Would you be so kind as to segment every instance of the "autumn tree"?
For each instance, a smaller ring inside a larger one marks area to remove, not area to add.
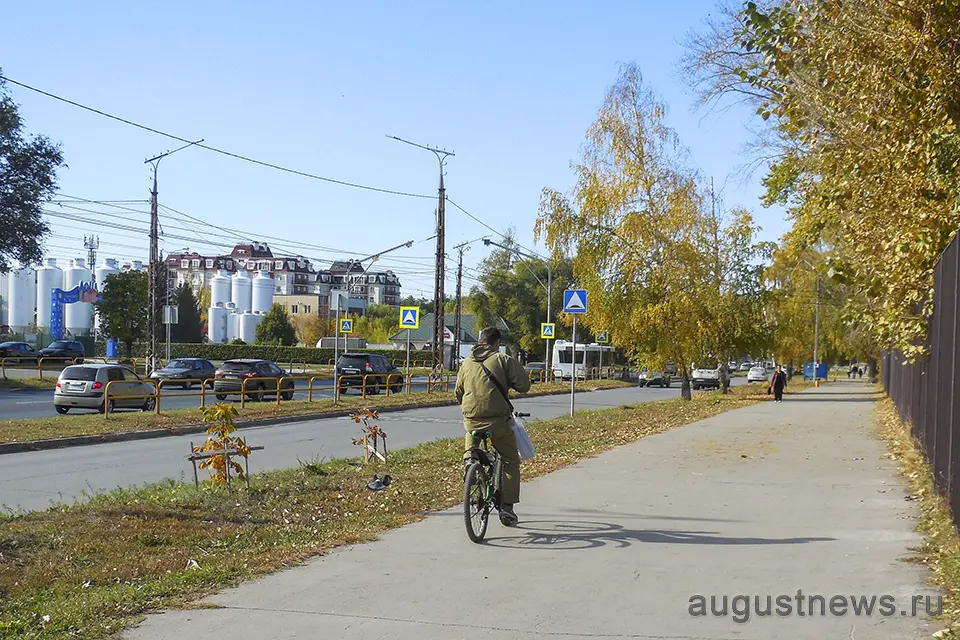
[[[766,179],[766,202],[786,205],[795,224],[788,240],[797,254],[825,240],[831,244],[831,272],[846,284],[846,317],[857,319],[875,346],[894,346],[910,357],[923,354],[927,320],[932,311],[931,283],[934,264],[960,224],[960,103],[957,43],[960,39],[960,4],[953,2],[876,2],[872,0],[774,0],[733,5],[722,16],[691,37],[686,69],[697,83],[702,103],[732,99],[750,102],[766,126],[760,141],[763,156],[772,160]]]
[[[178,323],[171,326],[171,338],[173,342],[182,343],[202,343],[204,333],[201,321],[199,303],[190,285],[183,283],[174,290],[174,303],[178,308]]]
[[[589,304],[584,324],[610,330],[615,343],[636,359],[659,367],[672,360],[682,379],[682,396],[690,399],[690,363],[710,357],[700,337],[701,290],[707,266],[696,239],[702,232],[701,197],[694,172],[687,166],[687,153],[666,121],[666,106],[644,83],[638,67],[625,64],[588,131],[582,157],[574,167],[577,183],[569,197],[549,188],[543,191],[535,232],[556,255],[572,257],[573,274],[579,286],[588,290]]]

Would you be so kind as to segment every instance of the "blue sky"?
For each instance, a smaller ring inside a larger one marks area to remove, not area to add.
[[[172,1],[158,3],[58,1],[13,3],[5,9],[6,32],[0,42],[0,66],[10,78],[185,138],[202,138],[212,146],[327,177],[419,194],[436,195],[438,168],[433,155],[388,139],[386,133],[456,151],[446,170],[447,196],[500,232],[514,226],[520,242],[530,247],[540,193],[545,186],[567,191],[574,181],[570,166],[621,62],[636,61],[648,82],[670,104],[670,120],[703,172],[726,184],[725,202],[751,207],[766,239],[776,239],[788,228],[781,210],[764,210],[759,203],[761,170],[743,183],[749,111],[693,112],[688,83],[676,70],[684,34],[713,10],[713,0],[682,0],[675,2],[384,3]],[[245,237],[273,236],[275,247],[323,260],[368,255],[412,239],[418,244],[383,258],[382,265],[400,273],[405,293],[432,295],[434,213],[435,201],[373,193],[287,174],[194,148],[163,159],[159,174],[159,202],[208,223],[245,231]],[[143,160],[178,146],[174,141],[115,122],[10,85],[28,129],[61,141],[68,166],[60,172],[60,192],[69,196],[105,201],[148,200],[152,174]],[[77,256],[84,233],[100,235],[100,257],[146,258],[145,233],[103,227],[103,222],[146,230],[146,202],[123,205],[136,211],[83,205],[101,215],[66,208],[86,221],[53,220],[49,254],[64,259]],[[162,249],[216,252],[207,242],[229,243],[238,237],[161,211],[165,232],[192,239],[164,239]],[[493,233],[454,208],[447,206],[447,247]],[[473,267],[489,250],[476,242],[464,259]]]

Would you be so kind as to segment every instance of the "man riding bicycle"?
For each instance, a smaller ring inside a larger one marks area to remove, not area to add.
[[[457,372],[456,397],[462,408],[466,433],[465,442],[465,459],[469,459],[470,450],[479,445],[472,431],[488,431],[493,445],[502,461],[501,505],[499,515],[502,524],[512,527],[519,521],[513,507],[520,499],[520,459],[513,427],[512,407],[506,396],[510,388],[522,394],[530,390],[531,382],[525,370],[517,360],[499,352],[502,335],[496,327],[482,329],[478,343]]]

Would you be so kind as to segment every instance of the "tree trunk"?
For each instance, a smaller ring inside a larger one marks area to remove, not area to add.
[[[719,366],[720,372],[719,374],[720,376],[721,394],[726,394],[730,393],[729,386],[730,388],[730,380],[728,372],[726,361]]]
[[[125,341],[126,352],[127,358],[132,358],[133,345],[133,341]]]
[[[866,359],[867,369],[867,375],[871,383],[877,383],[878,379],[877,368],[877,359],[872,356]]]
[[[681,373],[681,398],[688,401],[692,400],[692,394],[691,390],[690,377],[688,372],[684,370]]]

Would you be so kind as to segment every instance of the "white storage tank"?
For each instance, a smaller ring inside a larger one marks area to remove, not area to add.
[[[9,275],[5,273],[0,273],[0,325],[8,325],[9,311],[8,307],[9,303]]]
[[[252,311],[265,313],[269,311],[273,303],[274,289],[275,285],[273,279],[267,271],[261,271],[253,278],[252,285]]]
[[[238,328],[239,338],[248,344],[255,344],[256,340],[256,333],[257,319],[261,316],[255,316],[251,311],[247,311],[242,314],[238,314]]]
[[[238,320],[239,316],[236,312],[235,304],[231,302],[224,306],[227,308],[227,343],[231,342],[238,337]]]
[[[208,339],[212,343],[224,344],[228,342],[227,337],[228,333],[227,329],[228,311],[222,302],[218,302],[208,309]]]
[[[79,302],[64,305],[64,328],[74,336],[89,335],[92,323],[93,308],[91,303]],[[63,290],[68,291],[76,287],[82,282],[92,283],[92,273],[85,265],[85,260],[81,258],[73,259],[71,266],[63,273]]]
[[[31,326],[34,322],[34,314],[36,298],[36,290],[35,271],[28,267],[10,273],[8,292],[8,320],[12,330],[16,332],[22,332]]]
[[[218,303],[224,306],[231,301],[231,283],[230,278],[225,271],[221,269],[211,279],[210,285],[211,293],[211,305],[215,306]]]
[[[39,329],[49,329],[51,323],[52,293],[54,289],[62,289],[64,285],[64,272],[56,263],[56,259],[48,258],[44,266],[37,270],[37,294],[36,303],[37,315],[36,322]]]
[[[95,269],[95,278],[98,289],[98,292],[102,292],[108,277],[114,274],[119,273],[119,269],[117,260],[108,258],[103,261],[105,262]]]
[[[237,311],[241,313],[252,310],[252,281],[245,270],[240,270],[232,277],[231,300],[236,306]]]

